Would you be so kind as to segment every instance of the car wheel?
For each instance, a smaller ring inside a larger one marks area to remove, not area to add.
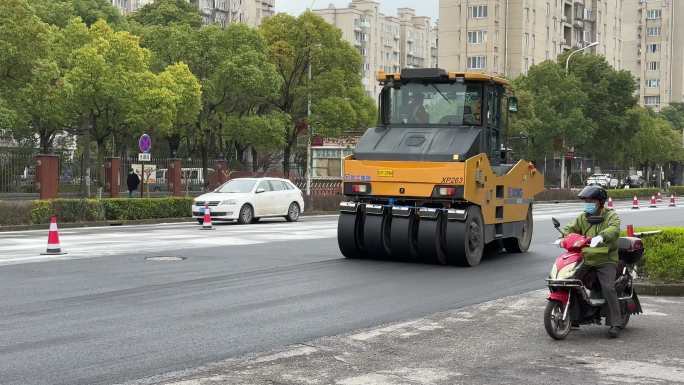
[[[239,224],[247,224],[251,223],[254,217],[253,212],[253,210],[251,206],[247,204],[246,204],[241,207],[239,214],[237,222],[238,221]]]
[[[298,220],[300,215],[300,208],[298,204],[299,203],[294,202],[292,203],[291,203],[288,209],[288,213],[286,217],[285,217],[288,222],[294,222]]]
[[[203,220],[202,218],[198,218],[197,220],[198,224],[202,225],[204,221]]]

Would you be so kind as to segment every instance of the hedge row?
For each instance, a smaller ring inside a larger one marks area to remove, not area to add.
[[[651,281],[668,283],[677,282],[684,282],[684,227],[674,227],[656,228],[653,227],[649,228],[635,228],[635,232],[655,230],[662,230],[659,234],[643,236],[642,239],[645,249],[644,257],[642,263],[643,275]]]
[[[684,195],[684,186],[671,186],[668,191],[669,193],[673,193],[678,196],[680,196]]]
[[[632,189],[611,189],[607,190],[610,198],[617,199],[626,199],[633,198],[635,195],[640,198],[649,198],[657,194],[661,190],[658,188],[634,188]]]
[[[0,225],[20,225],[49,223],[50,217],[56,214],[59,222],[82,222],[112,220],[125,220],[188,217],[191,212],[192,198],[184,198],[123,199],[62,199],[13,202],[9,201],[0,201]]]

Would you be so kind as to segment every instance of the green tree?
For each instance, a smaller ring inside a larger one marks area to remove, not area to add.
[[[9,95],[11,91],[23,85],[32,75],[32,70],[35,64],[44,57],[49,45],[48,40],[49,26],[36,17],[31,8],[25,0],[2,0],[0,6],[0,92],[4,92],[5,96]]]
[[[571,74],[580,81],[582,89],[586,95],[586,102],[583,109],[585,116],[594,124],[593,140],[585,142],[581,149],[585,154],[592,155],[595,159],[605,161],[616,161],[615,156],[619,157],[626,153],[628,141],[618,140],[618,138],[630,138],[634,133],[629,131],[629,125],[625,124],[625,117],[626,111],[635,106],[637,101],[634,93],[636,86],[634,78],[630,72],[625,70],[617,70],[610,65],[603,56],[590,54],[580,54],[572,57],[569,68]],[[564,53],[558,57],[558,63],[565,63],[568,53]]]
[[[175,23],[187,25],[193,28],[199,28],[202,24],[202,18],[196,5],[191,3],[186,0],[158,0],[144,6],[129,16],[130,20],[134,21],[144,26],[168,26]]]
[[[244,140],[245,135],[230,131],[237,127],[234,123],[236,119],[268,114],[281,86],[281,80],[274,67],[267,59],[266,43],[258,31],[242,24],[232,24],[224,29],[217,26],[210,26],[197,29],[185,24],[173,24],[166,26],[150,26],[143,29],[142,44],[153,52],[153,68],[157,70],[171,63],[182,62],[187,64],[194,75],[201,80],[202,97],[200,113],[194,128],[185,132],[186,138],[200,154],[202,158],[203,168],[208,169],[208,158],[211,153],[225,154],[234,149],[242,160],[244,152],[252,146],[260,148],[253,142]],[[264,125],[256,124],[250,127],[267,127],[272,120],[267,119]],[[250,124],[255,120],[249,120]]]
[[[514,87],[520,99],[520,112],[512,117],[511,134],[523,136],[529,139],[530,145],[526,150],[526,155],[531,159],[538,160],[548,152],[554,150],[564,152],[574,147],[580,146],[594,134],[595,126],[584,114],[584,109],[587,97],[578,79],[571,75],[566,77],[563,69],[556,63],[547,61],[530,68],[527,75],[522,76],[515,80]]]
[[[98,163],[102,164],[108,143],[110,151],[115,152],[119,143],[130,134],[131,123],[140,122],[141,118],[136,118],[134,114],[155,113],[152,106],[147,110],[141,110],[138,105],[145,96],[140,93],[151,92],[149,81],[152,75],[149,71],[150,52],[138,46],[138,38],[126,32],[115,32],[103,21],[98,21],[89,28],[90,42],[74,51],[70,59],[70,67],[64,77],[67,89],[67,95],[74,113],[80,117],[82,123],[80,134],[85,135],[84,142],[89,144],[91,140],[97,144],[98,156]],[[85,145],[86,151],[91,147]]]
[[[100,20],[104,20],[110,25],[122,29],[125,25],[125,20],[117,8],[113,6],[111,0],[28,0],[40,19],[49,24],[61,27],[67,26],[72,18],[79,17],[89,26]]]
[[[192,73],[187,65],[183,63],[178,63],[167,67],[162,73],[158,75],[160,86],[167,90],[175,96],[173,110],[170,125],[160,130],[161,134],[166,138],[169,144],[169,149],[172,156],[176,154],[182,138],[188,136],[190,132],[196,124],[201,107],[201,86],[198,80]]]
[[[38,63],[33,69],[33,76],[17,93],[16,99],[17,103],[17,121],[18,125],[17,132],[19,137],[32,138],[37,135],[42,153],[51,153],[54,139],[56,135],[65,131],[71,122],[66,105],[67,101],[63,78],[63,73],[55,61],[45,60]]]
[[[283,150],[283,171],[288,176],[294,147],[307,124],[307,111],[309,96],[312,102],[313,115],[311,121],[311,126],[321,132],[336,134],[349,129],[363,128],[375,123],[375,102],[365,95],[361,81],[360,69],[362,64],[361,57],[356,49],[342,39],[341,31],[311,12],[305,12],[297,18],[286,14],[279,14],[266,20],[260,28],[269,46],[269,58],[275,65],[282,80],[279,95],[275,102],[276,107],[291,118],[291,123],[285,131]],[[311,70],[311,81],[307,78]]]
[[[681,147],[682,136],[680,131],[674,130],[671,124],[665,119],[654,112],[648,109],[640,107],[636,107],[628,111],[626,116],[632,129],[635,133],[628,143],[630,150],[631,159],[634,165],[646,170],[648,176],[665,164],[672,161],[680,161],[684,160],[684,152]]]

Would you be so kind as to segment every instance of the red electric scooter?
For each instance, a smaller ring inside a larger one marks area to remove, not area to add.
[[[578,276],[578,272],[583,264],[582,248],[588,247],[591,239],[578,234],[570,234],[560,241],[560,246],[567,251],[556,259],[549,276],[546,280],[550,292],[547,305],[544,313],[544,323],[546,331],[553,339],[560,340],[565,339],[571,330],[573,325],[588,325],[595,324],[600,325],[602,320],[608,314],[606,302],[602,295],[596,274],[589,273]],[[637,237],[621,237],[618,242],[619,260],[615,285],[623,317],[623,325],[626,327],[631,315],[642,313],[638,297],[632,286],[632,279],[635,274],[635,265],[642,257],[644,250],[642,240]],[[555,228],[560,231],[560,223],[556,219],[552,218]]]

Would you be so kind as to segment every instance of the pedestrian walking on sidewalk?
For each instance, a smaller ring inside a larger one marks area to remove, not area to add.
[[[140,183],[140,179],[136,173],[134,172],[133,168],[129,168],[129,174],[127,178],[127,185],[129,193],[129,198],[133,198],[133,192],[136,191]]]

